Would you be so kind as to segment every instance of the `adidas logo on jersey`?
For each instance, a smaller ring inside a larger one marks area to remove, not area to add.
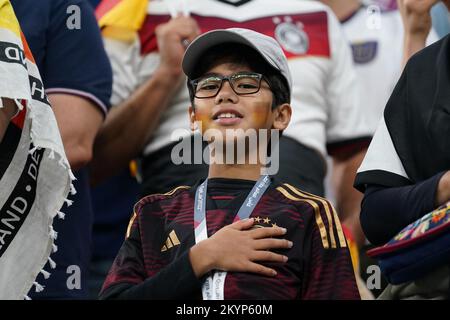
[[[171,248],[180,244],[180,242],[174,230],[171,231],[167,239],[161,249],[161,252],[164,252]]]

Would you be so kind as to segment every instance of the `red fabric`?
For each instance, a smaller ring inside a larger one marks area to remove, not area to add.
[[[95,11],[95,14],[98,21],[108,12],[121,2],[124,0],[104,0],[100,2]]]
[[[313,12],[315,13],[293,14],[288,16],[292,21],[292,23],[301,23],[309,39],[309,46],[306,54],[295,54],[286,50],[284,51],[288,59],[304,56],[317,56],[330,57],[330,51],[328,29],[328,22],[326,12]],[[273,18],[280,18],[275,16],[264,17],[241,22],[215,17],[208,17],[192,14],[191,17],[195,19],[199,25],[202,33],[217,29],[231,28],[235,27],[251,29],[275,38],[274,30],[277,28]],[[170,15],[148,15],[145,20],[142,28],[139,33],[141,44],[141,54],[144,55],[157,50],[157,44],[155,30],[157,26],[170,20]]]

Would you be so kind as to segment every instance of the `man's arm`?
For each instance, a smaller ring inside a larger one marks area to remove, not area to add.
[[[92,153],[94,139],[103,121],[103,116],[99,108],[88,100],[77,96],[66,94],[55,94],[48,95],[50,101],[58,124],[67,157],[71,166],[75,170],[85,166],[91,160],[93,152]]]
[[[157,127],[162,114],[168,105],[173,94],[180,82],[180,74],[160,66],[150,80],[137,89],[129,98],[121,104],[111,109],[95,141],[94,148],[94,158],[90,166],[92,184],[96,185],[104,179],[116,173],[122,168],[126,167],[130,160],[138,156]]]
[[[432,7],[441,0],[397,0],[399,10],[401,14],[404,27],[404,45],[402,66],[404,66],[411,56],[422,49],[426,46],[426,41],[432,26],[432,21],[430,12]]]
[[[92,157],[92,148],[94,139],[108,109],[111,92],[112,80],[112,71],[103,44],[93,10],[87,1],[71,0],[64,0],[60,1],[50,1],[50,13],[46,32],[45,57],[38,67],[43,79],[45,88],[59,127],[66,154],[72,169],[78,169],[86,165]],[[67,24],[68,15],[66,13],[68,6],[73,4],[79,7],[81,28],[69,28]],[[31,50],[36,50],[32,45]]]
[[[3,107],[0,107],[0,144],[2,140],[10,121],[13,118],[17,111],[17,106],[16,106],[14,101],[10,99],[0,98],[2,103]]]
[[[399,187],[368,186],[365,192],[361,213],[361,223],[368,238],[373,244],[378,245],[384,244],[409,224],[420,218],[424,215],[450,200],[450,171],[446,171],[438,174],[417,184]]]
[[[156,32],[161,60],[159,67],[149,80],[142,85],[125,101],[112,109],[107,118],[96,139],[94,149],[94,157],[91,167],[91,179],[94,184],[115,173],[124,167],[135,157],[140,153],[158,125],[161,116],[184,78],[181,67],[181,63],[184,52],[183,40],[192,41],[200,32],[198,25],[191,17],[178,17],[158,26]]]

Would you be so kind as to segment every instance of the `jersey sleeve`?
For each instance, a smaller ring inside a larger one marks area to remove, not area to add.
[[[53,1],[51,19],[47,37],[46,56],[43,68],[43,75],[45,79],[47,93],[62,93],[80,96],[92,102],[105,115],[110,105],[110,101],[112,82],[112,70],[104,48],[100,33],[91,5],[87,1],[73,0],[71,1]]]
[[[152,277],[146,267],[142,245],[140,226],[138,219],[138,215],[134,215],[127,233],[127,237],[116,258],[108,274],[99,296],[100,299],[122,299],[126,300],[147,299],[155,300],[166,299],[191,299],[197,296],[200,291],[202,283],[196,276],[192,268],[189,256],[189,250],[182,253],[167,265],[161,265],[160,267],[152,266]]]
[[[405,170],[401,160],[395,148],[383,116],[381,120],[362,163],[357,172],[354,186],[363,193],[368,185],[376,185],[388,187],[393,187],[409,185],[411,182]]]
[[[107,276],[100,294],[101,297],[106,297],[113,296],[120,293],[122,290],[119,291],[110,289],[119,284],[129,284],[129,286],[143,282],[146,277],[140,238],[139,225],[135,215],[134,214],[131,222],[130,220],[131,227],[128,235],[119,251]]]
[[[357,287],[349,249],[338,218],[334,209],[328,201],[322,201],[314,207],[313,221],[309,229],[311,231],[305,234],[305,250],[304,282],[302,290],[302,299],[315,300],[341,300],[346,299],[359,300],[360,296]]]
[[[365,116],[361,99],[359,95],[358,84],[354,68],[350,46],[334,14],[328,13],[329,29],[331,56],[331,68],[327,85],[328,122],[326,130],[327,144],[327,148],[330,155],[334,155],[342,150],[351,148],[360,150],[366,147],[369,143],[371,135]]]

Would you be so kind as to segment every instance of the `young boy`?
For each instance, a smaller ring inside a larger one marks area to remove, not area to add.
[[[191,187],[181,186],[168,193],[145,197],[136,206],[126,239],[110,271],[100,295],[100,299],[179,299],[183,298],[224,299],[359,299],[348,249],[337,215],[331,205],[324,199],[301,191],[293,186],[278,182],[263,173],[267,158],[251,156],[263,154],[271,147],[272,162],[276,156],[274,149],[262,137],[270,130],[283,131],[288,125],[291,115],[290,99],[291,79],[286,58],[274,39],[250,30],[234,28],[209,32],[199,37],[188,47],[183,60],[183,69],[187,76],[192,105],[189,110],[192,129],[198,127],[212,149],[208,178]],[[252,145],[243,132],[258,132],[257,146]],[[244,144],[244,154],[235,153]],[[223,156],[228,161],[214,161]],[[237,133],[230,138],[229,131]]]

